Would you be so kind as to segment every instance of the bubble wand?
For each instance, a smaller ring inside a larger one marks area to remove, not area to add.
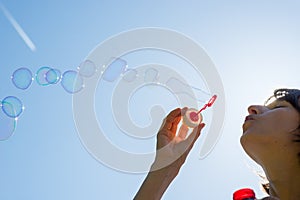
[[[211,98],[199,111],[193,108],[188,109],[183,117],[183,123],[190,127],[194,128],[195,127],[199,124],[201,123],[203,116],[202,118],[201,112],[207,108],[207,107],[211,107],[214,103],[217,98],[217,95],[213,95]]]

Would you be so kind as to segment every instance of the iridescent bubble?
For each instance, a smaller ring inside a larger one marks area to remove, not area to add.
[[[147,71],[146,71],[144,76],[144,80],[146,83],[151,82],[149,83],[153,82],[156,82],[158,78],[158,70],[157,70],[153,68],[149,68],[151,69],[147,69]]]
[[[46,66],[42,67],[37,71],[35,77],[37,78],[35,78],[37,83],[42,86],[46,86],[50,84],[47,80],[46,77],[47,77],[46,74],[52,69],[49,67]]]
[[[185,95],[186,95],[200,102],[206,102],[207,97],[211,96],[211,94],[199,88],[194,87],[184,83],[180,80],[176,78],[172,77],[166,82],[166,86],[175,94],[180,95],[178,94]]]
[[[111,82],[115,81],[125,70],[127,66],[127,62],[124,60],[119,58],[115,58],[112,62],[112,63],[108,65],[104,72],[103,77],[104,80]]]
[[[6,116],[3,112],[0,112],[0,141],[6,140],[10,137],[11,137],[15,130],[17,121],[15,118],[10,118]],[[2,107],[2,103],[0,106]]]
[[[137,74],[138,76],[137,70],[133,69],[127,69],[124,74],[122,78],[123,80],[127,82],[131,82],[135,80],[137,78]]]
[[[14,71],[14,72],[11,77],[11,79],[14,85],[18,88],[24,90],[28,88],[31,84],[33,80],[33,76],[31,71],[27,68],[22,67]]]
[[[19,117],[22,112],[23,112],[24,108],[23,104],[22,104],[21,100],[14,96],[8,96],[2,100],[2,110],[8,117],[15,118]]]
[[[77,71],[71,70],[67,70],[69,71],[64,72],[63,76],[62,74],[61,84],[64,89],[69,93],[74,94],[72,93],[76,93],[82,90],[84,86],[83,80],[82,78]]]
[[[57,69],[51,69],[47,71],[45,75],[45,80],[50,84],[54,84],[58,83],[61,79],[61,72]]]
[[[84,77],[87,77],[88,78],[93,76],[96,72],[96,66],[93,61],[88,60],[84,60],[86,61],[82,62],[78,68],[79,74]]]

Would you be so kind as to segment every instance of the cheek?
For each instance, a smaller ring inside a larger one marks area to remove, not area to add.
[[[244,135],[240,138],[240,142],[247,154],[255,160],[259,160],[261,154],[269,154],[280,147],[281,148],[288,144],[292,141],[290,135],[286,135],[291,133],[299,127],[299,118],[298,114],[289,113],[285,112],[286,113],[282,113],[261,118],[261,119],[256,121],[249,125],[247,130]]]
[[[271,135],[275,136],[280,133],[290,133],[297,129],[299,126],[299,116],[297,113],[289,112],[283,112],[279,114],[270,118],[268,118],[260,124],[262,128],[262,131],[264,134]]]

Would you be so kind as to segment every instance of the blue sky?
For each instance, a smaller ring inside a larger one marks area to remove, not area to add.
[[[73,118],[72,105],[72,96],[63,90],[59,84],[43,87],[34,82],[27,90],[16,89],[9,78],[18,67],[28,67],[34,74],[41,66],[49,66],[63,71],[75,69],[99,43],[118,33],[137,28],[148,27],[158,27],[174,30],[188,36],[204,48],[215,64],[223,83],[226,99],[226,115],[221,138],[211,154],[203,160],[198,160],[201,138],[191,153],[185,165],[164,196],[164,199],[230,199],[234,190],[244,187],[254,188],[259,198],[264,195],[260,190],[258,178],[246,165],[254,166],[243,151],[239,143],[242,124],[247,113],[247,107],[252,104],[261,104],[271,95],[273,90],[279,87],[299,87],[299,34],[300,28],[299,1],[257,1],[191,1],[178,2],[172,1],[98,1],[94,0],[82,1],[31,1],[1,0],[1,4],[8,10],[34,44],[37,50],[32,51],[19,35],[2,11],[0,13],[0,70],[0,99],[13,95],[21,99],[25,107],[24,113],[19,117],[14,135],[7,140],[0,142],[0,199],[92,199],[132,199],[146,174],[125,173],[110,168],[100,163],[87,152],[78,136]],[[174,106],[173,100],[171,104],[165,104],[167,113]],[[155,143],[152,139],[146,148],[154,148]],[[135,99],[143,102],[144,93]],[[101,115],[101,108],[105,106],[95,104]],[[107,92],[112,86],[108,85]],[[158,103],[156,98],[153,102]]]

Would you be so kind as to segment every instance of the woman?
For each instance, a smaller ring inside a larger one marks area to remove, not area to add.
[[[274,96],[275,100],[267,105],[253,105],[248,108],[249,115],[245,119],[243,126],[243,134],[240,139],[242,146],[248,155],[263,168],[269,181],[269,186],[268,191],[271,196],[263,199],[286,200],[300,200],[300,104],[300,90],[290,89],[279,89],[274,91]],[[178,173],[193,145],[200,135],[200,133],[205,124],[202,123],[192,131],[190,135],[186,137],[188,128],[184,125],[181,126],[176,136],[177,127],[187,108],[181,109],[177,108],[170,113],[165,119],[157,136],[157,152],[156,157],[151,169],[135,197],[135,200],[160,199],[169,185]],[[159,168],[167,160],[176,160],[165,167]],[[158,152],[163,146],[165,149],[163,154]]]

